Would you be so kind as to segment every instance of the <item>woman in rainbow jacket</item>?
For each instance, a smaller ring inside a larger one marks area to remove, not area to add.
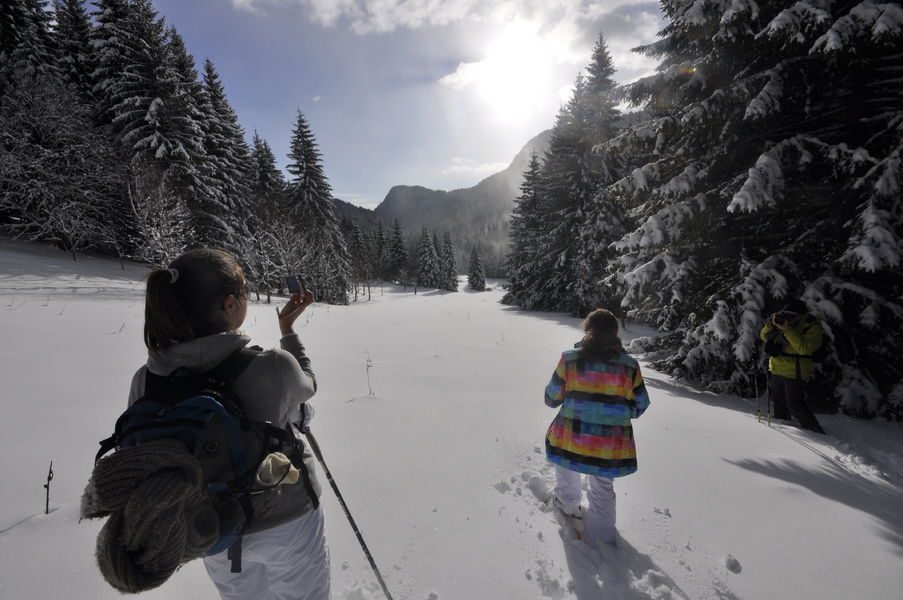
[[[583,324],[585,336],[573,349],[564,351],[545,391],[545,405],[560,410],[547,431],[545,443],[547,459],[555,465],[556,481],[554,507],[568,517],[585,520],[585,541],[597,549],[600,542],[616,545],[616,499],[612,479],[634,473],[637,469],[636,450],[631,420],[642,415],[650,403],[638,362],[623,350],[618,334],[618,321],[612,313],[601,308],[588,314]],[[588,507],[585,512],[581,508],[581,474],[586,474],[589,480]]]

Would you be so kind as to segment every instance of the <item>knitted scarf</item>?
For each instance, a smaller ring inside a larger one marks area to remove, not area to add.
[[[157,587],[167,580],[181,564],[203,555],[219,537],[219,519],[205,491],[201,468],[196,458],[187,452],[184,445],[174,440],[161,439],[134,447],[121,449],[97,463],[82,498],[81,513],[82,518],[109,518],[97,537],[96,554],[100,571],[108,583],[121,592],[136,593]]]

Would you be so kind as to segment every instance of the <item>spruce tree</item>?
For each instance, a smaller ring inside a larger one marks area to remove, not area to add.
[[[287,190],[286,197],[293,223],[300,229],[303,244],[302,271],[322,301],[337,304],[348,304],[348,290],[351,286],[351,264],[345,240],[339,228],[339,221],[335,215],[331,188],[323,170],[320,154],[313,134],[303,114],[299,109],[292,137],[287,169],[292,177]]]
[[[198,105],[199,87],[191,60],[178,33],[166,27],[149,0],[136,0],[128,4],[104,0],[98,6],[100,12],[97,16],[100,25],[94,36],[94,93],[98,97],[99,119],[110,124],[123,156],[133,170],[142,190],[136,197],[149,198],[159,196],[152,189],[159,186],[161,198],[176,195],[184,205],[195,207],[198,196],[208,189],[201,170],[205,157]]]
[[[199,197],[209,194],[212,183],[205,173],[205,166],[208,159],[203,141],[203,125],[204,115],[201,109],[203,90],[196,71],[194,58],[189,54],[182,38],[173,27],[167,31],[164,62],[159,71],[158,79],[165,84],[162,91],[168,105],[161,112],[161,117],[166,119],[165,128],[161,126],[167,138],[168,146],[162,151],[159,147],[155,157],[160,161],[165,151],[165,175],[172,190],[188,204],[196,205]]]
[[[473,248],[468,270],[468,288],[475,291],[484,291],[486,288],[485,275],[481,255],[479,248]]]
[[[254,168],[250,187],[250,206],[253,213],[259,215],[261,220],[281,219],[285,217],[284,202],[284,195],[286,187],[286,182],[283,174],[277,166],[275,156],[267,141],[254,131],[251,153],[251,162]]]
[[[450,234],[447,230],[444,235],[444,242],[442,247],[441,260],[441,279],[440,288],[447,291],[458,291],[458,273],[456,255],[456,250],[451,238]]]
[[[55,75],[57,71],[53,38],[50,29],[50,13],[47,9],[47,0],[7,0],[0,4],[0,95],[4,94],[15,71],[19,78],[34,78],[41,74]]]
[[[94,68],[91,74],[92,90],[96,105],[96,118],[101,123],[112,125],[115,115],[113,109],[117,102],[116,95],[126,79],[130,77],[138,77],[135,73],[135,56],[140,46],[135,39],[129,24],[134,11],[127,0],[96,0],[96,9],[92,14],[96,24],[91,33],[91,51],[89,62]]]
[[[422,287],[426,287],[430,288],[439,287],[440,279],[440,269],[439,258],[435,248],[433,238],[428,229],[424,226],[417,249],[417,283]]]
[[[506,304],[520,306],[530,309],[538,303],[539,299],[533,296],[536,290],[529,288],[527,284],[530,266],[537,257],[540,236],[543,231],[543,214],[540,202],[541,164],[538,155],[533,152],[520,187],[521,194],[515,201],[510,222],[510,249],[508,257],[509,289],[501,301]]]
[[[623,168],[619,153],[612,151],[606,143],[613,139],[618,133],[616,122],[620,116],[613,97],[615,68],[602,34],[594,47],[590,64],[587,69],[586,84],[582,101],[585,112],[585,122],[577,125],[584,130],[587,141],[583,149],[590,179],[586,184],[590,188],[578,209],[573,276],[570,283],[577,305],[577,314],[582,317],[603,303],[609,306],[618,299],[604,292],[607,288],[601,284],[609,263],[617,256],[610,246],[627,232],[626,216],[618,199],[605,188],[620,178]],[[575,198],[580,202],[579,190]]]
[[[406,285],[407,281],[408,258],[409,256],[406,243],[397,217],[394,221],[392,233],[387,245],[387,276],[389,280],[395,281],[399,281]]]
[[[903,225],[900,197],[903,110],[892,71],[899,68],[903,17],[898,5],[863,2],[824,4],[771,2],[712,5],[699,12],[689,0],[663,4],[669,22],[662,41],[640,50],[663,61],[658,74],[628,86],[630,100],[647,108],[654,119],[635,127],[624,154],[648,159],[612,188],[640,218],[637,227],[617,244],[622,256],[618,278],[636,315],[662,328],[686,332],[667,366],[682,376],[706,382],[712,389],[750,392],[763,364],[757,334],[764,321],[790,298],[803,296],[811,311],[823,319],[830,359],[821,364],[817,377],[834,383],[842,407],[852,414],[903,417],[903,371],[892,351],[903,343],[903,329],[881,325],[899,322]]]
[[[571,100],[559,111],[548,149],[545,154],[541,172],[541,222],[543,226],[536,239],[536,252],[522,270],[524,289],[532,290],[525,300],[524,308],[576,312],[579,303],[573,292],[573,283],[578,275],[576,263],[578,233],[585,205],[596,192],[595,178],[589,170],[589,152],[584,94],[585,83],[581,74],[577,79]]]
[[[92,34],[90,21],[82,0],[55,0],[54,5],[55,24],[54,31],[56,60],[64,80],[74,86],[85,100],[93,100],[91,76],[94,70],[90,42]]]
[[[370,279],[370,260],[371,252],[367,239],[359,225],[353,224],[348,238],[349,252],[351,259],[353,277],[354,299],[357,302],[359,287],[365,284],[369,289]]]
[[[233,250],[244,236],[251,235],[245,225],[247,216],[251,214],[250,203],[251,185],[254,171],[249,148],[245,140],[244,131],[238,121],[237,115],[227,100],[224,87],[212,62],[207,58],[203,68],[203,90],[200,108],[203,115],[201,125],[206,156],[205,167],[205,179],[209,181],[209,191],[201,199],[195,212],[200,236],[205,243]]]
[[[381,281],[386,279],[387,264],[386,260],[388,244],[384,226],[382,220],[377,220],[377,229],[374,238],[371,261],[374,267],[376,274]]]

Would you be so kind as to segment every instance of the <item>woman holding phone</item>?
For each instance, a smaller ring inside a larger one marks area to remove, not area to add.
[[[250,338],[240,331],[248,310],[250,287],[237,260],[227,252],[211,249],[196,249],[183,253],[166,268],[153,271],[147,279],[144,340],[148,350],[147,363],[133,376],[129,404],[144,396],[148,372],[165,377],[182,367],[205,373],[250,344]],[[330,570],[323,513],[319,506],[320,491],[314,458],[305,446],[301,470],[306,472],[306,482],[280,486],[241,537],[240,572],[235,572],[227,550],[204,559],[206,569],[224,600],[259,599],[328,600],[330,585]],[[281,428],[304,421],[303,407],[318,388],[309,357],[292,325],[313,301],[311,292],[298,292],[276,313],[281,336],[279,349],[258,350],[229,387],[251,421],[268,421]],[[103,554],[99,541],[98,558]]]

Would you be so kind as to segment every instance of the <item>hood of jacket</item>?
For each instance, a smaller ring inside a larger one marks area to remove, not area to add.
[[[184,367],[198,371],[206,371],[214,367],[227,357],[250,343],[250,337],[235,330],[198,338],[175,345],[158,352],[149,352],[147,366],[150,371],[158,375],[168,375],[180,367]]]

